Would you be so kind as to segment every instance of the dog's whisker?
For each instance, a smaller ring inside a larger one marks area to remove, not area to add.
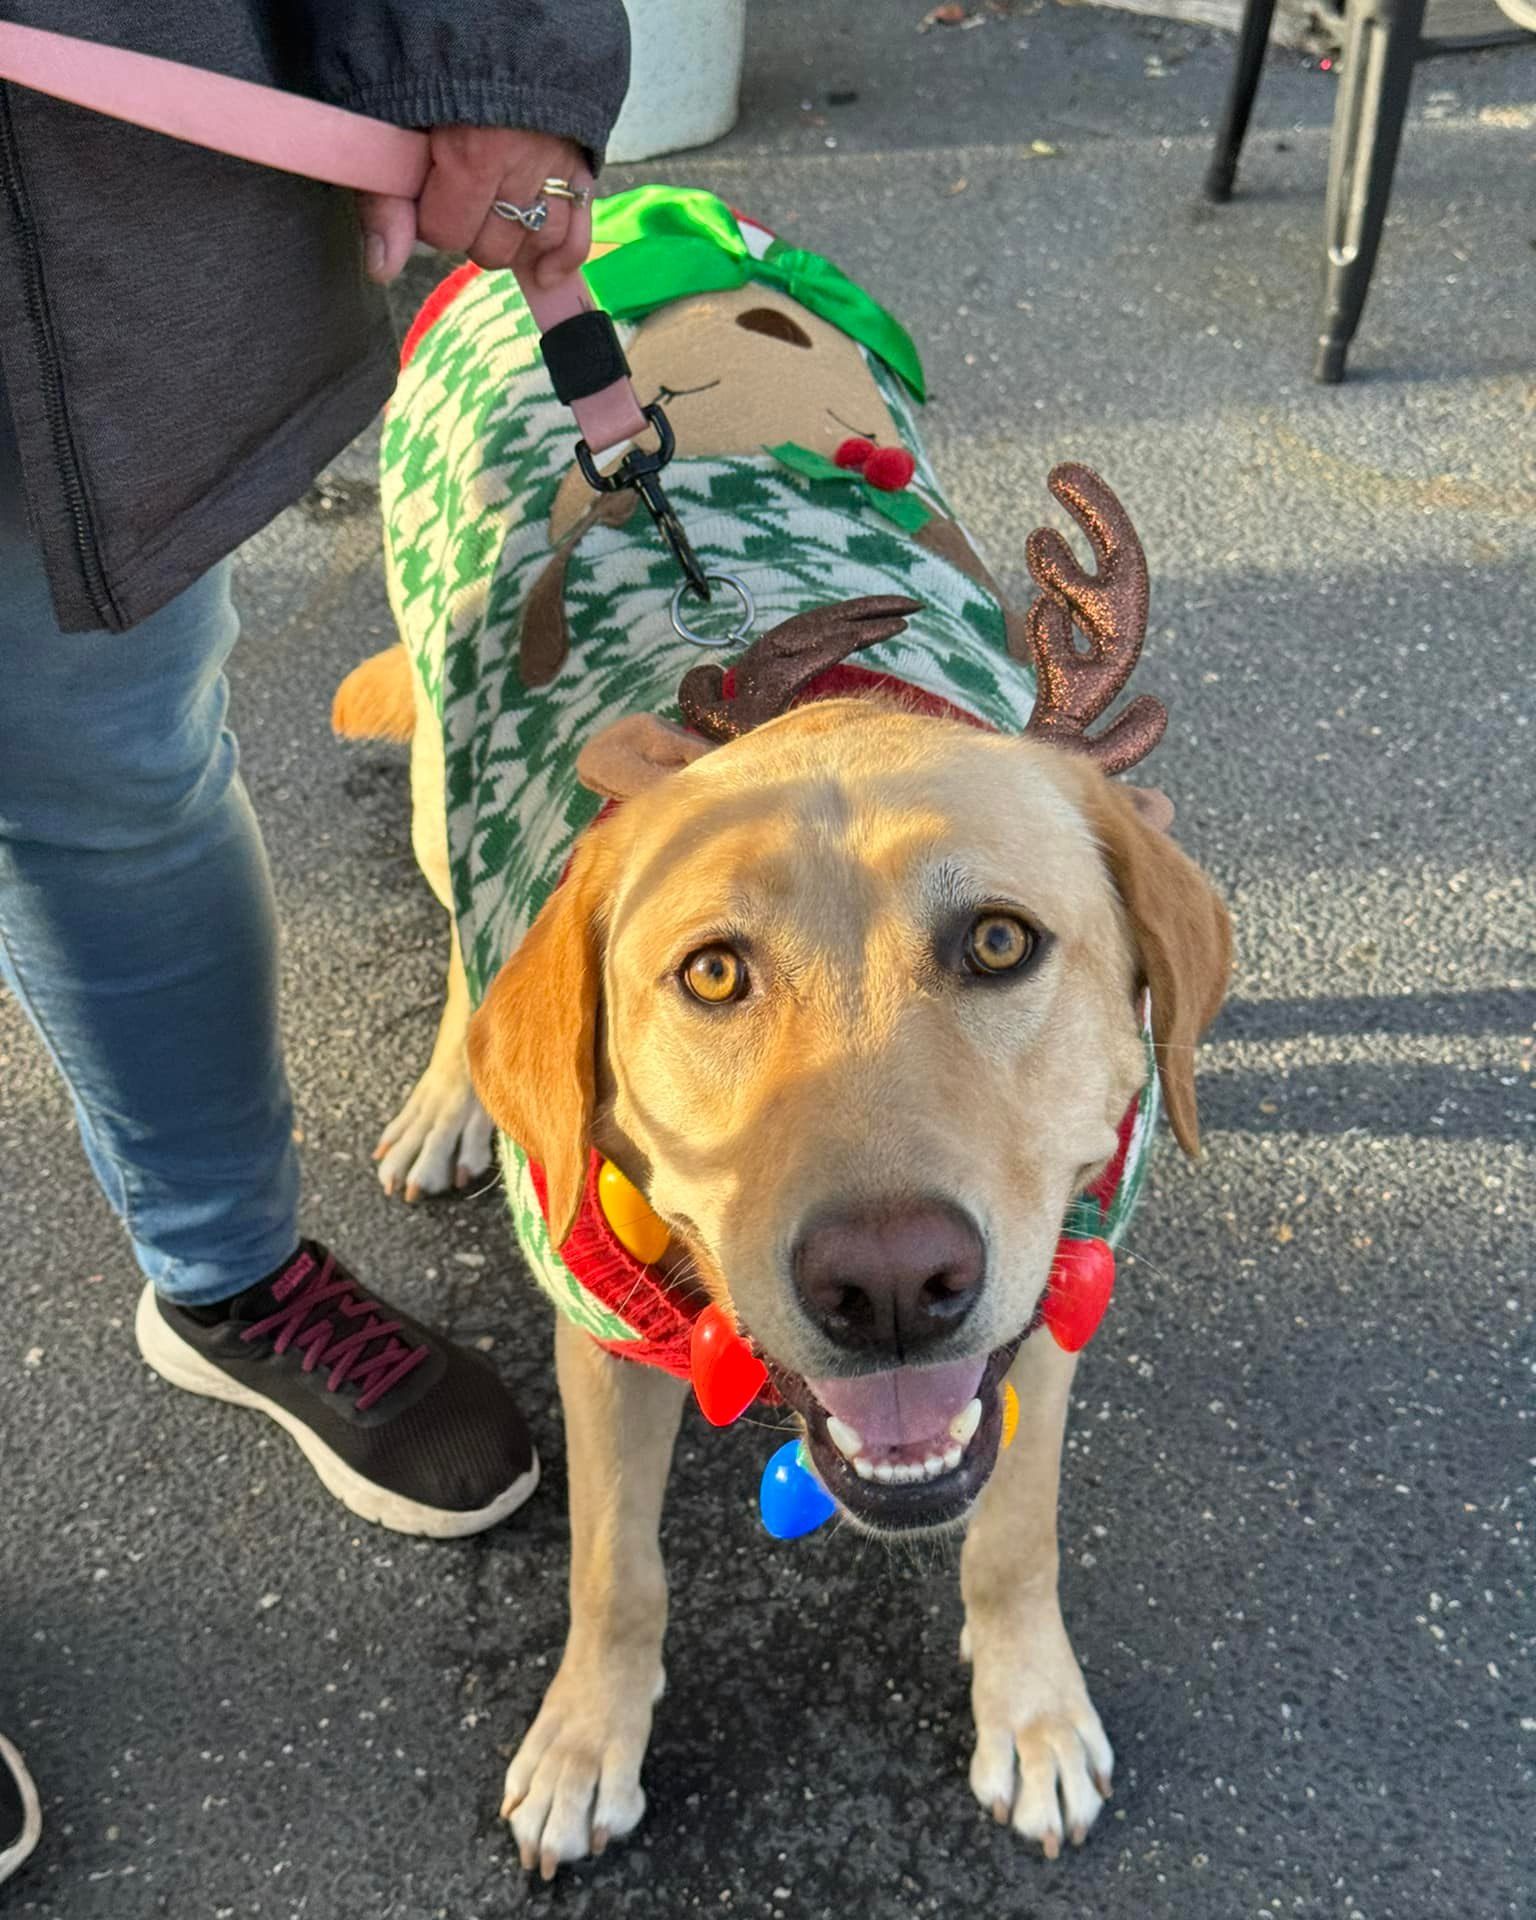
[[[799,1437],[799,1429],[792,1425],[780,1424],[771,1420],[744,1414],[734,1424],[741,1426],[750,1426],[760,1431],[768,1432],[786,1439]]]
[[[629,1306],[644,1283],[643,1279],[637,1278],[621,1301],[616,1304],[614,1311],[621,1320],[626,1310]]]

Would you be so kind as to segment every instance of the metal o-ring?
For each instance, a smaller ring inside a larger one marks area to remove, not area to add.
[[[708,648],[720,648],[736,644],[750,633],[755,622],[755,606],[748,588],[737,576],[727,573],[711,573],[706,576],[710,584],[728,587],[737,595],[741,603],[741,612],[738,623],[731,632],[718,636],[703,635],[691,629],[682,615],[683,596],[691,590],[686,580],[678,585],[672,597],[670,611],[672,624],[679,637],[693,644]]]

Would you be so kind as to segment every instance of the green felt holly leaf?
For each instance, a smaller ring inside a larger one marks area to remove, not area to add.
[[[916,495],[904,490],[895,491],[873,487],[854,469],[842,467],[813,450],[791,441],[764,448],[774,458],[794,472],[812,481],[833,481],[854,487],[875,510],[906,533],[915,534],[932,518],[931,512]]]
[[[838,466],[831,460],[813,450],[792,442],[786,442],[764,448],[773,457],[803,477],[815,480],[850,480],[856,477],[853,473]]]
[[[909,492],[881,490],[861,482],[868,503],[904,531],[913,534],[921,530],[933,516],[919,498]]]

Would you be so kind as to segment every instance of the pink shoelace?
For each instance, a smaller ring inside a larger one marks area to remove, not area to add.
[[[301,1252],[273,1286],[273,1296],[280,1304],[278,1310],[246,1329],[241,1336],[246,1343],[275,1334],[274,1350],[282,1354],[294,1345],[304,1352],[303,1371],[329,1368],[326,1390],[334,1393],[350,1381],[361,1387],[355,1409],[365,1413],[430,1355],[428,1345],[411,1347],[396,1338],[403,1324],[385,1317],[327,1252],[319,1262],[308,1250]]]

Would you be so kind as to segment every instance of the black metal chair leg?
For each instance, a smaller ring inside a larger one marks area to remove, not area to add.
[[[1350,0],[1345,63],[1331,137],[1326,219],[1327,260],[1314,379],[1329,385],[1343,380],[1347,353],[1365,302],[1386,214],[1427,0]]]
[[[1204,195],[1214,203],[1230,200],[1238,162],[1260,78],[1276,0],[1247,0],[1240,28],[1236,60],[1215,149],[1204,180]]]

